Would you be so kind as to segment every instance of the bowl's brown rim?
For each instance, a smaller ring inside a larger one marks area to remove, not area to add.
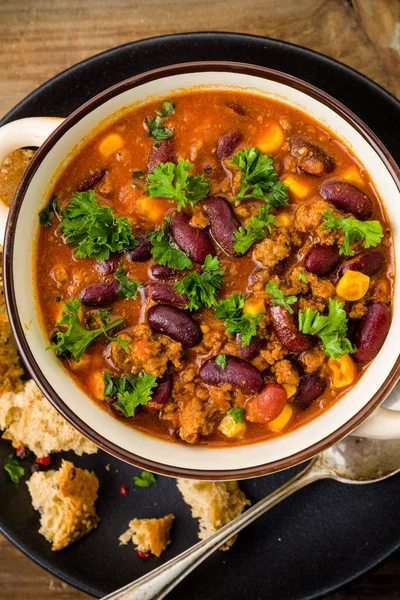
[[[146,72],[125,80],[105,90],[81,106],[65,119],[36,152],[19,186],[9,214],[3,251],[5,296],[11,324],[21,355],[31,375],[43,393],[64,418],[86,437],[99,447],[117,458],[141,468],[167,476],[211,480],[221,480],[244,479],[266,475],[293,466],[310,459],[348,434],[375,410],[394,386],[400,376],[400,354],[396,360],[395,365],[378,390],[359,412],[333,432],[316,443],[287,457],[260,465],[238,469],[210,470],[191,469],[168,465],[147,459],[121,448],[93,430],[90,426],[75,415],[45,378],[39,367],[27,342],[18,313],[13,280],[14,243],[17,220],[24,197],[31,180],[44,158],[66,131],[92,110],[117,95],[125,91],[151,81],[173,75],[209,71],[220,71],[258,76],[288,85],[301,91],[329,107],[347,121],[369,144],[381,158],[400,192],[400,171],[395,161],[383,144],[364,122],[349,109],[331,96],[318,88],[293,76],[268,68],[250,64],[225,61],[202,61],[166,66]]]

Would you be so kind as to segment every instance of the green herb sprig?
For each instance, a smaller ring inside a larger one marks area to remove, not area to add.
[[[122,411],[125,417],[133,417],[136,409],[139,405],[145,405],[152,399],[153,390],[157,385],[157,381],[156,377],[143,372],[136,376],[126,375],[120,378],[111,376],[108,372],[104,372],[104,395],[110,397],[118,399],[113,404]]]
[[[288,206],[289,201],[288,196],[288,186],[280,181],[277,172],[274,167],[274,163],[273,158],[263,155],[257,147],[251,147],[240,150],[232,159],[232,163],[239,168],[242,174],[241,188],[235,200],[242,200],[252,198],[257,198],[266,200],[273,207],[279,208]]]
[[[239,230],[234,233],[234,250],[241,254],[245,254],[253,244],[262,240],[270,234],[272,230],[272,226],[278,224],[275,216],[270,213],[270,204],[266,202],[260,209],[257,214],[250,219],[247,225],[239,227]]]
[[[228,332],[232,334],[238,333],[243,347],[248,346],[251,340],[257,333],[257,327],[263,318],[262,314],[253,317],[252,315],[243,312],[245,301],[248,296],[244,296],[240,293],[234,293],[228,298],[220,301],[215,308],[216,318],[223,321]]]
[[[133,479],[136,486],[142,488],[148,488],[155,484],[156,482],[156,478],[154,474],[148,471],[142,471],[141,475],[139,476],[134,476]]]
[[[192,268],[193,264],[189,257],[189,255],[180,250],[167,233],[170,223],[170,216],[164,222],[159,230],[151,233],[149,237],[152,247],[151,252],[154,262],[161,265],[165,265],[172,269],[181,270]]]
[[[17,458],[14,454],[9,454],[7,462],[4,466],[4,470],[14,484],[18,484],[19,482],[25,474],[25,469]]]
[[[329,208],[323,214],[324,222],[322,226],[322,230],[341,229],[345,234],[344,242],[340,249],[340,254],[347,256],[351,256],[355,253],[351,248],[351,244],[362,240],[365,248],[374,247],[378,245],[383,237],[383,233],[381,224],[378,220],[362,221],[352,218],[342,218],[335,216]]]
[[[221,268],[218,258],[208,255],[205,259],[202,272],[193,271],[188,274],[181,280],[175,283],[175,287],[179,294],[187,295],[189,301],[186,307],[191,311],[199,309],[204,306],[210,307],[216,305],[216,297],[221,287],[225,270]]]
[[[201,175],[197,176],[188,174],[194,166],[189,160],[181,160],[176,164],[170,162],[162,163],[155,167],[152,173],[148,174],[148,180],[145,189],[150,197],[156,197],[169,198],[176,201],[178,211],[187,206],[193,206],[208,194],[210,186],[210,180]]]
[[[266,291],[272,298],[271,303],[275,306],[279,305],[285,308],[291,314],[293,314],[293,310],[290,305],[297,302],[297,296],[294,295],[286,296],[284,294],[279,288],[279,284],[276,282],[269,281],[266,286]]]

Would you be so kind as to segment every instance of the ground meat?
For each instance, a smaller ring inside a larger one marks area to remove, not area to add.
[[[253,253],[255,259],[267,267],[272,268],[282,260],[289,256],[291,249],[291,244],[289,231],[285,228],[279,228],[281,229],[276,229],[270,237],[255,245]]]
[[[220,405],[214,402],[201,400],[198,396],[193,396],[185,399],[180,406],[180,427],[179,434],[182,440],[192,444],[199,441],[200,436],[206,436],[211,434],[215,428],[217,422],[221,419],[229,404],[222,410]]]
[[[323,230],[322,227],[324,220],[322,213],[328,209],[332,210],[332,206],[327,202],[323,200],[318,200],[309,204],[300,206],[296,211],[293,223],[294,229],[300,232],[312,234],[314,238],[317,237],[321,243],[331,245],[337,242],[340,244],[344,241],[344,234],[339,230]],[[334,210],[334,215],[343,216],[338,211]]]
[[[208,354],[212,350],[213,354],[218,354],[229,339],[223,324],[217,321],[216,321],[212,329],[208,326],[202,326],[203,338],[200,344],[193,349],[199,354]]]
[[[147,373],[156,377],[161,377],[167,368],[168,362],[170,362],[178,369],[182,368],[182,348],[181,344],[170,339],[169,337],[153,333],[150,327],[145,324],[139,324],[135,329],[131,336],[125,333],[118,337],[129,340],[129,353],[126,353],[124,349],[118,344],[114,342],[111,345],[111,357],[115,366],[119,368],[129,368],[130,372],[134,374],[138,373],[143,370]]]
[[[307,307],[308,308],[314,311],[317,310],[322,313],[324,312],[326,307],[326,303],[323,301],[310,298],[299,298],[299,307],[301,311],[306,311]]]
[[[284,360],[277,361],[271,370],[275,375],[277,383],[282,384],[288,384],[298,386],[299,382],[299,375],[297,371],[293,367],[290,361],[286,359],[282,359]]]
[[[283,165],[284,167],[284,172],[287,172],[296,173],[297,169],[296,160],[293,156],[289,154],[284,157]]]
[[[206,215],[202,212],[201,211],[197,211],[192,217],[190,221],[190,225],[196,228],[203,229],[209,225],[210,225],[210,222]]]
[[[113,190],[111,182],[109,175],[106,175],[102,180],[99,185],[98,189],[100,194],[104,195],[105,196],[109,195]]]
[[[349,317],[353,319],[359,319],[363,317],[366,311],[366,303],[364,298],[363,300],[358,302],[354,303],[349,314]]]
[[[307,277],[308,274],[305,272],[303,267],[295,267],[290,273],[288,277],[289,283],[288,285],[283,283],[279,286],[285,295],[294,295],[307,294],[309,290],[309,287],[306,282],[299,280],[299,274],[303,274]]]
[[[306,373],[313,373],[321,368],[327,358],[321,347],[317,345],[312,348],[308,350],[303,352],[300,357],[303,367]]]
[[[318,298],[324,299],[333,298],[336,294],[335,286],[327,279],[322,279],[313,274],[309,274],[307,279],[311,286],[312,295]]]
[[[255,360],[253,363],[254,365],[261,369],[268,365],[272,366],[278,361],[283,359],[287,353],[287,350],[279,343],[274,334],[271,334],[269,340],[266,342],[265,347],[260,350],[260,356],[259,358],[263,359],[257,365]],[[265,361],[263,366],[262,361]]]
[[[389,301],[390,297],[390,286],[387,280],[379,280],[376,285],[373,292],[372,296],[375,301],[385,303],[385,304]]]

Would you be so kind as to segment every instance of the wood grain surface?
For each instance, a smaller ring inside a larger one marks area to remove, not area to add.
[[[127,0],[0,0],[0,115],[4,114],[26,95],[45,81],[75,63],[109,48],[140,39],[157,35],[193,31],[231,31],[269,36],[301,45],[328,55],[362,72],[396,95],[400,97],[400,1],[394,0],[232,0],[228,3],[224,0],[147,0],[143,2]],[[7,541],[0,537],[0,598],[7,600],[82,600],[88,597],[51,576],[24,556]],[[328,600],[400,600],[400,553],[372,572],[342,591],[330,596]]]

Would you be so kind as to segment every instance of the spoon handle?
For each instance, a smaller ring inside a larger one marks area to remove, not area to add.
[[[104,597],[102,600],[161,600],[188,574],[198,565],[222,545],[265,512],[300,489],[317,480],[329,477],[328,472],[323,470],[314,459],[308,467],[268,496],[259,502],[205,540],[199,542],[173,559],[137,580]]]

